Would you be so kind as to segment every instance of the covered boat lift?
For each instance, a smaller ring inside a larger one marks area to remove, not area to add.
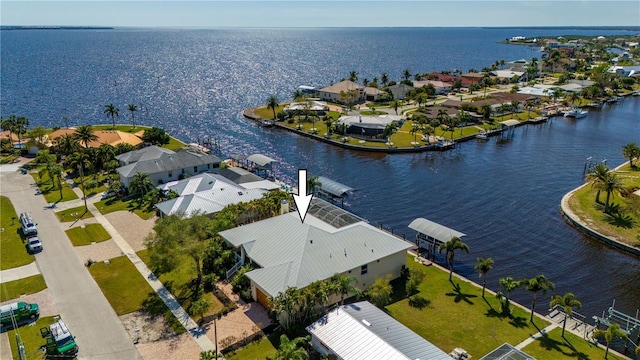
[[[454,237],[462,237],[467,235],[460,232],[424,218],[417,218],[411,222],[408,227],[417,232],[416,239],[416,243],[418,250],[422,249],[426,249],[426,258],[430,256],[433,261],[438,247],[442,244],[450,240]]]
[[[344,199],[355,189],[322,176],[318,176],[317,180],[321,185],[316,189],[319,195],[323,196],[327,198],[332,202],[339,199],[343,208],[344,206]]]
[[[254,154],[247,156],[240,154],[235,154],[230,156],[235,165],[242,167],[264,178],[273,178],[273,164],[278,161],[267,156],[260,154]]]

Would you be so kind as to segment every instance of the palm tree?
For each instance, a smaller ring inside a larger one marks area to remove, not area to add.
[[[514,113],[517,113],[520,105],[521,104],[520,101],[516,100],[515,100],[511,102],[511,108]]]
[[[491,116],[492,110],[491,105],[487,103],[486,103],[481,106],[481,109],[484,120],[489,120]]]
[[[349,76],[349,80],[352,82],[356,82],[358,79],[357,73],[358,74],[355,70],[352,71],[350,71]]]
[[[620,329],[620,325],[616,323],[612,323],[606,330],[598,329],[593,334],[593,338],[596,339],[600,338],[604,338],[606,345],[606,349],[604,358],[607,359],[608,357],[608,353],[611,342],[616,338],[620,338],[625,340],[628,339],[628,335],[624,331]]]
[[[24,135],[27,131],[27,127],[29,124],[29,120],[25,117],[20,116],[20,117],[15,118],[15,125],[12,131],[18,135],[19,144],[22,144],[22,135]]]
[[[308,337],[300,337],[290,340],[287,336],[283,334],[280,338],[280,344],[273,360],[302,360],[310,358],[307,352],[304,348],[304,345],[308,343],[309,341]]]
[[[137,110],[138,112],[138,107],[134,104],[128,104],[127,106],[127,110],[131,112],[132,118],[132,123],[134,130],[135,128],[135,118],[134,114]]]
[[[439,109],[437,114],[437,118],[439,119],[441,124],[443,124],[445,123],[445,119],[448,115],[448,113],[443,109]]]
[[[54,181],[54,179],[60,195],[60,199],[64,198],[63,197],[62,188],[62,183],[61,178],[62,180],[63,167],[56,163],[49,163],[51,164],[47,164],[47,170],[52,180],[52,184]]]
[[[85,167],[91,167],[91,160],[89,155],[85,152],[81,151],[77,151],[70,156],[68,160],[70,167],[78,169],[79,173],[81,190],[82,190],[85,207],[85,212],[87,209],[87,202],[84,183],[84,171]]]
[[[380,80],[384,88],[387,84],[389,82],[389,78],[387,73],[386,72],[382,74]]]
[[[532,118],[531,117],[530,115],[531,109],[532,109],[534,105],[534,101],[532,100],[527,100],[525,103],[525,107],[528,111],[528,119]]]
[[[279,105],[279,102],[277,97],[273,95],[271,95],[268,99],[267,103],[267,107],[273,110],[273,118],[275,121],[276,117],[276,109]]]
[[[293,101],[295,101],[299,98],[303,97],[303,93],[298,89],[299,90],[295,90],[292,95]]]
[[[577,102],[578,106],[581,99],[580,95],[577,92],[573,92],[567,96],[567,101],[568,101],[572,104],[576,104]]]
[[[551,91],[551,97],[553,100],[554,105],[559,97],[560,98],[563,97],[565,93],[563,89],[561,88],[556,88]]]
[[[411,71],[409,69],[405,69],[402,74],[404,80],[407,81],[408,81],[411,76]]]
[[[608,213],[610,206],[610,196],[612,193],[616,193],[620,194],[624,192],[626,188],[619,177],[614,173],[610,172],[605,181],[605,183],[601,185],[601,190],[605,191],[607,195],[606,199],[604,212]]]
[[[109,117],[109,115],[112,119],[113,128],[115,129],[115,116],[118,116],[119,118],[119,109],[115,107],[116,106],[112,104],[108,104],[104,106],[105,108],[104,113],[108,115],[106,116]]]
[[[358,281],[355,277],[340,274],[336,274],[330,279],[333,284],[333,288],[335,292],[341,296],[341,305],[344,305],[344,300],[347,295],[354,293],[358,296],[359,294],[359,289],[351,284]]]
[[[484,298],[485,294],[486,282],[486,277],[489,270],[493,269],[494,262],[492,258],[486,258],[486,259],[479,257],[478,256],[476,266],[475,264],[474,269],[478,271],[479,275],[479,277],[483,280],[482,297]]]
[[[16,124],[16,117],[15,115],[11,115],[6,119],[2,119],[1,124],[1,129],[4,131],[9,131],[9,138],[11,142],[13,142],[12,138],[12,134],[15,132]]]
[[[80,145],[77,138],[74,134],[64,134],[54,139],[59,153],[63,155],[69,155],[75,152],[80,150]]]
[[[315,195],[317,191],[322,185],[323,184],[319,181],[319,177],[317,175],[309,178],[308,177],[307,184],[307,189],[311,191],[311,193]],[[305,195],[307,194],[302,194]]]
[[[400,106],[400,102],[398,100],[394,100],[390,102],[390,107],[394,108],[396,115],[398,115],[398,109]]]
[[[83,143],[85,148],[88,148],[90,142],[98,140],[98,136],[95,134],[93,129],[91,125],[82,125],[77,128],[74,132],[74,136],[78,139],[79,142]]]
[[[97,150],[97,154],[96,163],[99,166],[95,167],[105,171],[106,166],[110,161],[114,160],[116,155],[116,151],[115,147],[109,144],[105,143],[100,145]]]
[[[415,100],[418,105],[418,107],[420,107],[422,103],[426,103],[428,99],[428,95],[425,93],[419,93],[415,98]]]
[[[573,308],[580,309],[582,305],[580,301],[575,298],[573,293],[565,293],[564,296],[556,295],[553,296],[550,303],[550,308],[554,308],[555,306],[559,306],[563,308],[564,312],[564,320],[562,332],[562,338],[564,335],[566,325],[567,317],[572,318],[573,314]]]
[[[629,159],[630,166],[633,168],[634,166],[634,158],[638,158],[640,155],[640,147],[634,142],[633,142],[623,146],[622,152],[623,156]]]
[[[144,173],[138,172],[133,177],[129,185],[130,193],[139,193],[141,198],[142,198],[149,189],[153,187],[152,182],[148,174]]]
[[[504,314],[510,314],[510,292],[522,286],[522,282],[514,279],[510,276],[499,279],[499,284],[502,286],[506,293],[505,300],[502,310]]]
[[[599,198],[602,187],[609,175],[610,170],[607,166],[602,163],[598,163],[586,176],[586,181],[591,184],[591,187],[597,189],[596,198],[596,203],[601,203]]]
[[[467,253],[470,251],[468,245],[461,241],[459,237],[454,236],[448,241],[439,245],[438,252],[441,253],[443,249],[445,252],[446,258],[449,265],[450,270],[449,279],[451,281],[452,274],[454,262],[455,251],[459,249],[464,251]]]
[[[535,306],[536,302],[537,292],[541,291],[544,296],[549,289],[553,290],[556,286],[552,282],[547,279],[544,275],[540,274],[532,278],[524,280],[526,289],[527,290],[533,293],[533,298],[531,308],[531,312],[530,321],[533,321],[533,317],[535,310]]]

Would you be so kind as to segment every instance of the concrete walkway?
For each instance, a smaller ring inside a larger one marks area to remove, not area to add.
[[[536,340],[542,337],[548,333],[550,331],[558,327],[555,323],[552,323],[552,324],[546,327],[540,331],[531,336],[514,347],[516,348],[520,350],[521,350],[528,345],[532,343]]]
[[[41,273],[35,261],[31,263],[20,267],[0,271],[0,283],[4,283],[17,280],[28,277],[40,274]]]

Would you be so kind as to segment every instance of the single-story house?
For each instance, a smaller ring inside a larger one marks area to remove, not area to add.
[[[373,87],[365,87],[364,89],[365,93],[365,97],[366,101],[379,101],[385,99],[387,95],[386,91]]]
[[[153,160],[157,160],[163,157],[168,156],[175,154],[175,152],[171,150],[153,145],[152,146],[148,146],[141,149],[132,151],[118,155],[115,157],[119,162],[121,166],[127,165],[139,161]]]
[[[216,156],[205,154],[199,154],[188,151],[179,151],[172,154],[164,155],[156,159],[140,160],[120,167],[116,169],[120,176],[120,180],[125,187],[128,187],[131,180],[137,173],[141,173],[148,174],[152,182],[157,185],[181,179],[187,176],[191,176],[206,172],[219,172],[221,159]]]
[[[318,96],[321,100],[346,104],[347,103],[359,103],[364,102],[366,98],[365,87],[349,80],[345,80],[340,82],[318,90]],[[349,91],[353,91],[353,97],[351,98],[347,97]]]
[[[506,67],[511,70],[517,72],[526,72],[528,67],[529,67],[530,62],[528,60],[524,59],[520,59],[512,61],[506,63]]]
[[[462,76],[460,77],[468,80],[471,81],[471,84],[479,84],[484,76],[486,76],[482,73],[468,73],[460,75]]]
[[[394,99],[399,100],[403,100],[410,91],[414,89],[414,87],[406,84],[404,83],[396,83],[396,84],[388,87],[392,94]]]
[[[504,103],[510,103],[514,101],[518,101],[523,104],[530,100],[535,102],[539,102],[539,98],[531,95],[518,93],[502,92],[491,93],[492,97]]]
[[[273,190],[280,189],[280,186],[272,181],[264,179],[242,168],[233,166],[230,166],[220,170],[220,175],[240,185],[245,188],[250,189],[259,188],[257,189]]]
[[[135,146],[140,146],[144,141],[139,137],[133,134],[126,132],[115,130],[94,130],[94,134],[97,136],[97,140],[88,143],[89,147],[98,147],[103,144],[108,144],[114,146],[123,143]],[[53,142],[59,137],[66,134],[74,134],[76,129],[74,128],[65,128],[54,131],[48,135],[48,139]]]
[[[300,110],[304,111],[307,110],[315,113],[319,115],[324,115],[327,110],[328,112],[328,107],[326,102],[319,101],[313,100],[303,102],[293,102],[283,108],[283,111],[291,111]]]
[[[356,278],[355,286],[362,290],[379,278],[390,275],[392,279],[399,277],[402,269],[406,266],[407,251],[412,245],[369,224],[360,218],[328,202],[314,198],[303,223],[296,211],[220,232],[219,234],[239,255],[241,263],[251,262],[258,268],[246,273],[251,282],[252,298],[266,307],[270,307],[268,297],[274,297],[292,287],[301,289],[316,281],[326,280],[338,273]]]
[[[459,77],[454,75],[438,73],[439,72],[433,72],[429,74],[428,73],[427,78],[431,80],[436,80],[452,84],[453,85],[459,79],[463,88],[468,88],[472,83],[472,81],[466,78]]]
[[[340,306],[334,309],[305,329],[311,334],[312,346],[323,356],[333,355],[338,359],[361,360],[377,359],[398,360],[428,359],[433,360],[451,360],[452,357],[405,326],[366,300],[356,303]]]
[[[518,82],[524,81],[525,77],[525,72],[521,71],[507,70],[496,70],[491,72],[491,74],[495,76],[502,82],[513,82],[515,77],[517,83]]]
[[[386,115],[372,116],[351,115],[347,116],[341,116],[336,122],[336,124],[347,124],[347,133],[357,135],[373,137],[381,135],[386,127],[392,123],[394,123],[400,127],[403,121],[403,117],[399,115]]]
[[[452,88],[452,83],[445,82],[437,80],[422,80],[420,81],[414,81],[413,83],[415,88],[420,88],[424,86],[426,86],[430,84],[435,88],[436,92],[436,94],[444,94],[449,92]]]
[[[222,176],[208,173],[203,173],[183,180],[168,183],[160,187],[162,190],[171,190],[177,193],[179,197],[156,204],[156,208],[164,215],[183,214],[188,217],[195,213],[202,215],[211,215],[220,211],[229,205],[244,202],[249,202],[263,197],[267,190],[259,189],[247,189]]]
[[[0,139],[5,140],[5,139],[9,139],[13,145],[14,142],[18,142],[19,140],[18,136],[14,133],[9,131],[10,130],[6,130],[1,132],[0,133]]]

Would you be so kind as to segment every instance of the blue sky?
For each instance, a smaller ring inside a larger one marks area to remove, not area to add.
[[[512,26],[640,26],[640,0],[607,1],[577,0],[526,1],[514,0],[487,1],[479,0],[450,0],[378,1],[374,0],[346,1],[329,0],[321,1],[213,1],[209,0],[193,1],[92,1],[35,1],[27,0],[11,1],[1,0],[0,5],[0,21],[2,25],[60,25],[93,26],[176,27],[394,27],[402,26],[417,27]]]

